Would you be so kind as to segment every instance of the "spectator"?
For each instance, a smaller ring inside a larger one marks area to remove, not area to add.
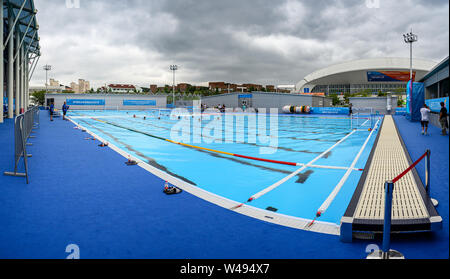
[[[440,135],[447,135],[448,123],[447,119],[448,115],[447,109],[444,102],[441,102],[441,107],[439,119],[441,126],[442,130],[442,134]]]
[[[425,103],[420,111],[421,115],[422,136],[423,135],[427,135],[429,122],[429,118],[431,110],[429,108]]]
[[[54,104],[52,103],[51,102],[49,109],[50,116],[50,120],[53,121],[54,108]]]

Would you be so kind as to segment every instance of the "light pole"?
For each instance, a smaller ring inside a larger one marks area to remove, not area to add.
[[[410,79],[412,82],[413,78],[413,72],[412,55],[412,46],[414,42],[418,41],[418,36],[412,33],[412,29],[411,28],[411,32],[406,34],[403,34],[404,39],[405,43],[409,43],[410,45]]]
[[[48,72],[51,71],[52,67],[51,65],[46,65],[42,68],[46,71],[46,94],[48,94]]]
[[[173,73],[173,105],[175,109],[175,73],[178,69],[178,66],[176,65],[172,65],[171,64],[170,69]]]

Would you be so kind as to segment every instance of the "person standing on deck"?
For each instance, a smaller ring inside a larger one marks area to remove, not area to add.
[[[66,102],[65,101],[62,107],[63,115],[63,120],[66,120],[65,115],[66,117],[67,111],[68,111],[70,107],[68,106]]]
[[[441,109],[439,119],[439,121],[441,125],[442,130],[442,134],[440,135],[447,135],[448,123],[447,119],[448,115],[447,109],[444,102],[441,102]]]
[[[50,116],[50,120],[53,121],[54,108],[54,104],[52,103],[51,103],[49,108]]]
[[[425,103],[420,111],[421,115],[422,136],[423,135],[427,135],[428,130],[429,118],[431,110],[429,108]]]

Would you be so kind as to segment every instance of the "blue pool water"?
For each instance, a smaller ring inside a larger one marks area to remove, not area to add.
[[[313,165],[349,167],[360,150],[370,133],[368,130],[377,120],[360,119],[351,121],[347,116],[317,116],[277,115],[262,117],[254,114],[249,117],[237,113],[226,119],[217,114],[206,114],[201,117],[195,115],[193,119],[188,112],[170,116],[170,111],[149,110],[145,111],[73,111],[68,114],[73,120],[114,145],[169,174],[205,190],[237,202],[245,202],[253,195],[272,185],[300,168],[299,166],[291,166],[251,160],[187,147],[162,140],[168,139],[206,148],[253,157],[306,164],[316,158],[351,132],[353,127],[359,129]],[[345,174],[346,170],[307,168],[298,175],[249,204],[261,209],[276,208],[278,213],[313,220],[317,211]],[[339,224],[361,176],[362,171],[353,171],[327,210],[319,220]],[[377,134],[376,130],[354,168],[364,168]],[[251,124],[253,120],[261,127],[267,127],[266,132],[262,129],[256,130]],[[178,133],[184,129],[184,138]],[[131,128],[134,132],[123,128]]]

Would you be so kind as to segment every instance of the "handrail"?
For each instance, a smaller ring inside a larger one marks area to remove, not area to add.
[[[427,150],[415,163],[414,163],[403,172],[391,181],[393,182],[391,183],[395,183],[397,182],[410,171],[417,166],[420,162],[421,161],[427,156],[428,152]]]

